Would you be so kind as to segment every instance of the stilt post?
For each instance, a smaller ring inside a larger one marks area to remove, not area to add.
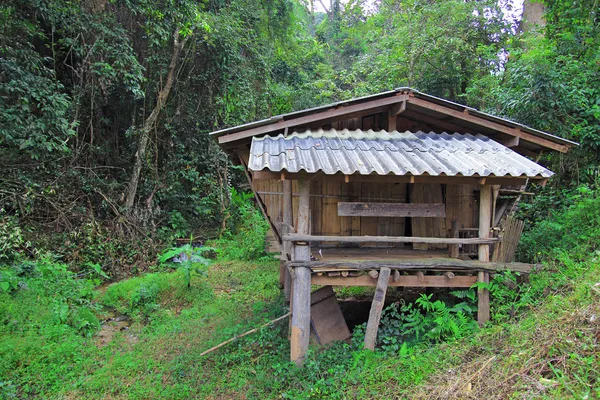
[[[489,238],[491,225],[492,209],[492,187],[489,185],[482,185],[480,189],[479,216],[479,238]],[[490,318],[489,290],[487,289],[478,289],[478,323],[481,325],[485,324]],[[478,261],[489,262],[489,247],[488,243],[483,245],[479,245],[478,252]],[[478,282],[489,283],[489,272],[482,271],[478,273]]]
[[[292,318],[290,352],[291,356],[291,360],[299,366],[302,366],[310,340],[311,272],[310,268],[306,267],[296,267],[294,270],[292,304]],[[309,216],[310,212],[309,191],[310,183],[306,180],[298,180],[299,196],[297,233],[306,234],[310,234]],[[310,261],[310,247],[308,242],[299,242],[295,244],[295,260],[302,261]]]
[[[369,317],[365,334],[364,345],[366,349],[374,350],[379,325],[388,285],[391,271],[389,268],[384,267],[380,269],[375,293],[371,307]]]
[[[284,235],[292,231],[293,223],[292,186],[292,180],[285,180],[282,182],[283,188],[283,228],[282,230]],[[287,268],[284,269],[284,292],[286,300],[290,301],[291,284],[292,286],[291,276]],[[294,257],[292,243],[288,241],[283,241],[282,252],[282,257],[285,263],[288,261],[288,255],[291,260]]]

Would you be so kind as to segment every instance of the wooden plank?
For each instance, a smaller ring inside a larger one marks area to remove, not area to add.
[[[225,144],[259,135],[263,135],[268,133],[290,128],[306,125],[323,120],[332,120],[346,116],[350,114],[356,116],[358,112],[361,115],[369,115],[373,109],[398,103],[408,99],[408,95],[402,94],[397,94],[393,96],[371,101],[364,103],[347,106],[335,106],[328,110],[323,111],[287,120],[281,120],[274,123],[220,136],[218,139],[219,144]]]
[[[311,295],[311,325],[314,330],[319,344],[324,345],[337,340],[347,340],[351,335],[332,288],[331,286],[327,286],[318,290]]]
[[[403,203],[407,203],[408,184],[402,183],[395,183],[397,184],[386,185],[389,189],[389,193],[394,202]],[[406,224],[406,218],[395,218],[390,221],[390,231],[388,236],[404,236],[406,232],[405,230]]]
[[[308,235],[290,233],[284,236],[283,240],[298,242],[307,242],[311,241],[328,242],[364,243],[368,242],[377,243],[414,243],[437,244],[492,244],[500,240],[497,238],[458,238],[436,237],[420,237],[394,236],[330,236]]]
[[[290,354],[291,360],[299,366],[302,366],[310,340],[310,313],[311,301],[310,297],[311,283],[311,272],[309,267],[299,267],[294,269],[292,304],[292,321],[290,343]],[[309,181],[298,181],[299,197],[297,231],[302,234],[310,234],[309,216],[310,212]],[[310,246],[306,245],[295,244],[295,260],[302,261],[310,261]]]
[[[464,112],[450,108],[421,99],[411,97],[408,101],[412,104],[450,116],[462,120],[513,136],[515,136],[527,141],[555,150],[565,153],[569,150],[569,146],[556,143],[550,140],[532,135],[522,131],[517,127],[509,127],[496,122],[490,121],[480,117]]]
[[[319,302],[326,300],[327,298],[335,296],[335,292],[331,286],[326,286],[317,290],[311,294],[311,306],[314,305]]]
[[[491,185],[483,185],[480,190],[479,213],[479,238],[485,239],[489,238],[492,214],[492,189]],[[479,244],[478,257],[479,261],[489,261],[489,244]]]
[[[413,203],[378,203],[356,202],[338,202],[337,212],[339,216],[383,217],[446,217],[445,206],[443,203],[425,203],[421,204]]]
[[[453,124],[446,121],[434,118],[433,117],[410,110],[406,110],[401,116],[411,120],[418,123],[422,123],[426,124],[430,126],[435,126],[446,132],[451,133],[466,133],[469,129],[464,127]]]
[[[377,333],[380,321],[381,315],[385,300],[388,284],[390,280],[391,269],[383,267],[380,271],[372,304],[365,333],[364,343],[364,347],[370,350],[374,350],[376,341]]]
[[[445,222],[445,218],[430,218],[416,217],[411,219],[412,227],[412,235],[419,237],[443,237],[447,236]],[[410,203],[432,203],[436,204],[443,203],[442,187],[441,184],[413,184],[410,196]],[[444,248],[445,244],[434,244],[431,246],[420,242],[413,245],[413,248],[417,250],[427,250],[430,248]]]
[[[389,279],[388,286],[395,287],[458,287],[468,288],[473,286],[477,281],[477,276],[456,276],[451,279],[445,276],[424,275],[422,281],[417,275],[405,275],[399,277],[399,281],[394,281],[393,278]],[[311,282],[314,285],[346,286],[376,286],[378,282],[366,274],[354,277],[335,277],[312,275]]]
[[[356,174],[350,175],[341,174],[325,175],[320,172],[316,173],[311,173],[301,172],[297,173],[281,172],[275,172],[267,170],[253,171],[253,177],[255,180],[270,179],[281,179],[282,173],[285,179],[297,180],[304,179],[311,179],[318,175],[321,179],[334,180],[341,182],[345,182],[348,178],[350,182],[381,183],[397,183],[448,184],[462,184],[481,185],[484,178],[486,184],[495,184],[507,186],[524,184],[528,178],[520,177],[496,177],[492,176],[483,178],[479,177],[445,176],[436,176],[422,175],[418,176],[410,175],[379,175],[375,174],[365,175]],[[544,179],[537,177],[530,178],[530,180],[540,181]]]
[[[296,260],[288,262],[287,266],[291,268],[304,267],[310,268],[314,271],[345,270],[350,270],[357,271],[377,269],[381,267],[385,267],[394,270],[448,270],[481,271],[498,272],[508,270],[523,273],[529,273],[533,268],[533,264],[510,262],[483,262],[472,260],[464,260],[448,258],[442,258],[438,259],[431,258],[427,259],[387,260],[365,261],[345,261],[341,260],[323,261],[304,261]]]

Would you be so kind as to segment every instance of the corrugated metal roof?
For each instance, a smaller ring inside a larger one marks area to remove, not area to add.
[[[294,133],[287,137],[280,135],[275,137],[267,136],[252,139],[249,163],[249,169],[253,171],[268,170],[295,173],[303,171],[310,173],[322,172],[328,175],[339,173],[348,175],[355,174],[403,175],[460,176],[500,176],[543,178],[553,176],[552,172],[506,147],[482,135],[415,132],[355,131],[331,129]]]

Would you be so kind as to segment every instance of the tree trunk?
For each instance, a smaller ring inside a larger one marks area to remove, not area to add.
[[[188,37],[187,36],[180,41],[179,36],[179,29],[177,29],[173,36],[173,51],[164,85],[158,93],[156,105],[144,123],[141,130],[133,169],[126,193],[125,207],[127,211],[131,210],[134,204],[140,176],[150,138],[150,132],[156,123],[158,116],[164,107],[170,93],[175,77],[175,71],[179,57]]]

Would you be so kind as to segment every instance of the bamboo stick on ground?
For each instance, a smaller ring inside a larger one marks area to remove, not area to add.
[[[232,338],[201,353],[200,356],[203,356],[228,344],[240,338],[256,332],[261,329],[275,323],[288,317],[292,314],[288,313],[284,315],[258,327],[248,331],[240,335],[238,335]]]

